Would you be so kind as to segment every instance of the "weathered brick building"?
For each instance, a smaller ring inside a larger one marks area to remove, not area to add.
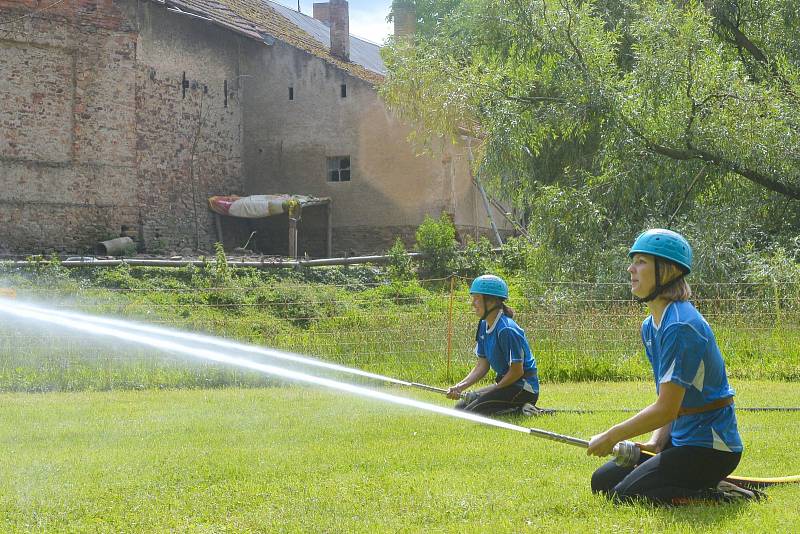
[[[370,252],[386,248],[397,234],[408,238],[426,214],[452,213],[460,229],[483,232],[489,223],[468,174],[463,148],[443,147],[440,157],[418,156],[406,139],[409,130],[388,112],[375,91],[384,73],[377,46],[349,35],[346,2],[335,0],[314,7],[317,21],[266,0],[0,0],[0,251],[38,252],[52,250],[81,253],[101,240],[127,233],[147,252],[168,252],[185,248],[209,250],[217,235],[207,201],[210,195],[296,193],[332,198],[333,251]],[[262,250],[279,253],[285,238],[285,220],[226,224],[226,245],[236,245],[248,229],[257,229]],[[312,211],[302,220],[301,249],[319,256],[324,242],[321,217]]]

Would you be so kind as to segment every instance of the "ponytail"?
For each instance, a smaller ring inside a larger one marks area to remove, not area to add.
[[[501,307],[502,305],[502,310],[505,315],[510,318],[514,318],[515,312],[512,308],[508,306],[503,302],[502,301]]]

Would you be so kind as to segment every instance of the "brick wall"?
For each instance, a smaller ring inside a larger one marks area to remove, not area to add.
[[[216,235],[205,199],[212,194],[241,193],[241,114],[236,91],[238,37],[194,20],[167,13],[163,6],[129,0],[66,0],[33,16],[31,10],[41,8],[42,2],[0,0],[0,19],[16,21],[0,28],[0,249],[27,252],[86,252],[99,240],[120,235],[124,226],[132,229],[144,249],[168,253],[186,247],[210,250]]]

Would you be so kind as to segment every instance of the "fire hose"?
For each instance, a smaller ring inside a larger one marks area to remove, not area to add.
[[[651,457],[656,455],[648,451],[642,451],[636,443],[627,440],[616,444],[612,452],[614,462],[621,467],[632,467],[638,464],[643,456]],[[732,475],[725,478],[724,480],[740,486],[751,488],[759,488],[779,484],[800,483],[800,475],[777,477],[753,477]],[[583,448],[588,448],[589,442],[583,439],[535,428],[529,428],[529,433],[534,436]],[[622,408],[622,409],[588,410],[574,409],[543,409],[543,413],[595,413],[603,411],[608,412],[639,412],[635,409]],[[439,393],[446,394],[448,390],[446,389],[414,382],[398,381],[407,386]],[[800,411],[799,407],[763,407],[741,408],[737,407],[736,410],[749,411]],[[459,396],[463,398],[469,398],[470,392],[462,392]]]

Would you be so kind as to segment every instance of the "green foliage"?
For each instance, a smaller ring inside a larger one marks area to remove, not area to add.
[[[457,242],[455,238],[455,229],[450,218],[446,213],[442,213],[438,221],[427,216],[416,232],[416,250],[424,255],[419,261],[419,275],[424,278],[444,278],[450,275],[454,270],[457,253]]]
[[[266,306],[276,316],[290,321],[293,325],[306,328],[318,320],[328,317],[334,317],[343,313],[346,308],[341,292],[335,288],[318,285],[301,285],[286,283],[280,283],[275,286],[271,292],[258,294],[256,302]]]
[[[329,266],[295,270],[275,274],[283,278],[301,282],[335,285],[351,291],[362,291],[386,280],[386,276],[380,269],[367,265],[355,265],[353,266]]]
[[[464,246],[457,256],[455,272],[460,276],[469,278],[473,278],[491,272],[494,259],[492,249],[492,245],[486,237],[481,236],[478,241],[474,241],[469,235]]]
[[[101,287],[116,289],[141,289],[150,285],[133,276],[131,265],[123,263],[113,268],[107,269],[100,269],[95,277],[95,283]]]
[[[457,284],[451,299],[450,283],[421,285],[417,280],[391,281],[373,268],[337,268],[272,271],[230,268],[230,284],[223,289],[213,284],[214,264],[188,268],[118,267],[111,269],[94,267],[58,268],[58,281],[52,277],[54,267],[35,264],[24,268],[2,263],[0,273],[4,286],[15,287],[21,300],[31,297],[59,307],[130,319],[292,351],[399,378],[446,386],[444,357],[450,340],[452,347],[452,378],[468,371],[474,363],[472,348],[475,319],[469,307],[468,284]],[[589,283],[575,277],[582,268],[562,265],[576,260],[554,254],[545,247],[511,242],[507,245],[526,266],[515,274],[508,269],[503,273],[510,285],[510,303],[519,313],[516,319],[528,334],[544,381],[647,379],[650,375],[637,334],[646,310],[631,301],[627,283]],[[247,386],[264,386],[264,379],[226,368],[194,365],[166,354],[53,330],[45,334],[35,325],[20,325],[0,320],[0,391],[57,391]],[[732,378],[800,379],[800,332],[794,327],[800,319],[800,275],[797,240],[761,252],[753,247],[745,258],[730,255],[739,267],[718,283],[705,283],[693,273],[690,279],[698,306],[712,324]],[[625,250],[609,251],[620,263],[619,272],[624,274]],[[307,281],[313,278],[334,280],[335,285]],[[497,273],[498,266],[490,263],[485,269]],[[39,267],[42,278],[30,271]],[[354,276],[350,283],[345,282],[348,272]]]
[[[388,252],[389,259],[387,266],[389,277],[393,282],[403,282],[413,279],[414,273],[412,260],[409,256],[402,239],[398,237],[393,245]]]
[[[758,2],[637,0],[632,2],[557,0],[526,2],[483,0],[440,1],[418,2],[421,20],[430,17],[413,44],[402,39],[383,50],[389,76],[381,91],[392,110],[417,127],[412,139],[429,148],[442,136],[455,139],[467,128],[480,140],[477,171],[492,192],[524,213],[542,273],[561,280],[618,281],[621,275],[618,255],[643,228],[667,226],[687,234],[698,252],[698,273],[708,280],[742,276],[749,251],[768,253],[776,245],[784,246],[800,232],[800,80],[800,49],[793,45],[800,37],[796,3],[789,0],[767,0]]]
[[[372,289],[366,291],[361,295],[365,300],[374,302],[389,301],[399,305],[405,305],[420,304],[431,297],[431,293],[420,285],[418,281],[414,280],[393,280],[391,283],[378,286]]]
[[[213,283],[218,287],[228,287],[230,284],[232,279],[231,270],[228,264],[226,255],[222,243],[218,242],[214,244],[215,252],[215,262],[213,268]]]
[[[505,272],[512,273],[522,273],[526,267],[528,255],[532,253],[532,244],[525,237],[510,237],[505,240],[501,247],[499,262],[501,267]]]

